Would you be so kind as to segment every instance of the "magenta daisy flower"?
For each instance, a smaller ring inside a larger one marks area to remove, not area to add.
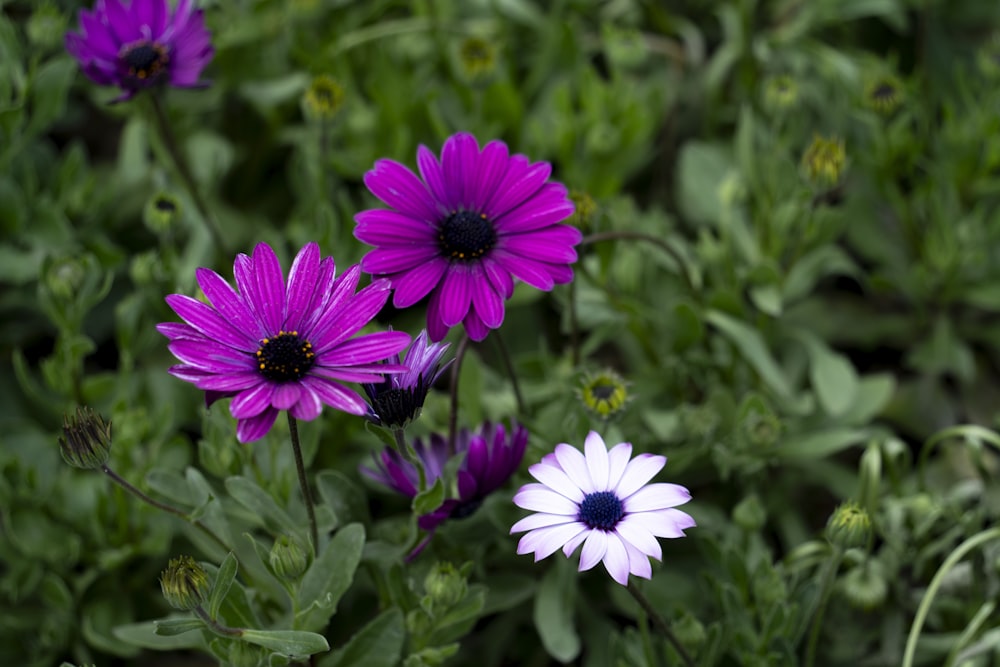
[[[201,10],[193,10],[192,0],[179,0],[172,14],[167,0],[97,0],[93,12],[79,11],[80,32],[68,32],[65,38],[66,48],[89,78],[101,85],[116,85],[124,91],[116,101],[127,100],[141,90],[165,83],[175,87],[188,88],[204,85],[199,79],[201,72],[211,59],[214,52]]]
[[[362,270],[389,278],[394,289],[393,304],[398,308],[407,308],[430,294],[427,321],[431,340],[441,340],[450,328],[462,322],[472,340],[481,340],[504,321],[504,301],[512,295],[515,278],[543,291],[573,279],[571,265],[578,258],[574,246],[582,240],[578,229],[559,223],[573,214],[574,207],[563,184],[548,181],[552,168],[545,162],[532,163],[523,155],[510,155],[503,141],[491,141],[481,151],[474,136],[459,132],[444,143],[440,161],[423,145],[418,150],[417,163],[422,179],[405,166],[392,160],[379,160],[363,179],[371,192],[392,209],[367,210],[356,215],[355,238],[376,247],[362,259]]]
[[[312,242],[303,247],[294,260],[286,285],[278,259],[271,247],[260,242],[250,256],[239,254],[233,267],[238,293],[218,273],[202,267],[195,275],[210,304],[180,294],[168,295],[165,301],[186,323],[161,323],[156,328],[170,340],[169,349],[182,363],[171,368],[170,373],[205,390],[208,403],[231,395],[230,412],[238,421],[237,436],[240,442],[250,442],[266,435],[280,411],[285,410],[301,421],[316,419],[324,404],[352,414],[365,415],[369,407],[359,395],[341,382],[381,382],[384,373],[403,372],[405,367],[381,362],[402,350],[411,340],[405,332],[389,331],[354,337],[381,309],[389,297],[389,283],[380,279],[356,293],[361,270],[356,264],[336,278],[333,257],[321,259],[318,245]]]
[[[402,429],[419,416],[430,388],[451,362],[441,365],[441,360],[449,344],[429,343],[426,331],[422,331],[413,341],[403,360],[396,356],[395,363],[409,369],[402,373],[386,375],[381,383],[362,385],[370,401],[368,417],[374,424],[392,429]]]
[[[655,537],[676,538],[685,536],[683,530],[694,526],[696,522],[687,514],[673,508],[689,501],[691,495],[684,487],[668,483],[647,484],[665,465],[666,457],[642,453],[631,460],[631,443],[620,443],[609,451],[600,435],[592,430],[585,440],[585,455],[569,444],[560,444],[539,463],[529,467],[529,473],[539,482],[524,485],[512,499],[517,506],[537,512],[515,523],[510,533],[529,531],[519,540],[517,554],[534,553],[536,562],[552,554],[561,547],[567,558],[582,544],[579,571],[589,570],[602,560],[612,579],[626,586],[629,573],[649,579],[652,571],[648,556],[661,560],[663,552]]]
[[[464,456],[457,472],[457,497],[449,498],[436,510],[419,518],[418,526],[425,531],[432,531],[447,520],[466,518],[476,511],[488,495],[501,488],[520,466],[528,442],[528,433],[526,427],[514,423],[509,433],[504,425],[486,422],[474,433],[462,428],[456,438],[456,453]],[[375,459],[377,470],[362,467],[360,472],[369,478],[409,497],[417,496],[419,479],[417,469],[394,449],[386,449]],[[426,444],[420,439],[415,440],[414,449],[424,468],[428,485],[432,485],[443,473],[449,457],[446,438],[433,433]]]

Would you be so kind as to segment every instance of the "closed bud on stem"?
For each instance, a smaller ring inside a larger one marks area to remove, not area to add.
[[[625,380],[618,374],[611,370],[604,370],[599,373],[591,374],[585,377],[579,389],[579,397],[585,408],[593,414],[603,420],[609,420],[623,415],[630,399]]]
[[[305,551],[296,540],[286,535],[281,535],[275,541],[269,554],[270,566],[276,575],[287,580],[296,580],[304,573],[308,565],[308,558]]]
[[[463,599],[467,592],[466,576],[462,570],[458,570],[450,563],[438,563],[425,577],[424,585],[425,591],[430,598],[434,607],[440,609],[446,609],[455,605]]]
[[[63,436],[59,438],[60,452],[65,462],[74,467],[85,469],[100,469],[108,462],[112,442],[111,423],[106,421],[97,413],[87,407],[77,408],[74,416],[64,416],[63,429]]]
[[[181,556],[169,561],[168,566],[161,574],[160,583],[163,596],[172,607],[182,610],[192,610],[199,606],[206,600],[209,586],[207,572],[191,556]]]
[[[852,606],[866,610],[871,610],[883,605],[888,595],[888,584],[884,566],[876,559],[872,558],[848,571],[841,582],[840,589],[843,595]]]
[[[872,532],[871,520],[866,510],[852,500],[840,505],[833,513],[828,521],[826,529],[826,537],[834,545],[845,549],[863,546],[868,542]]]
[[[824,186],[832,186],[837,184],[840,180],[846,165],[847,156],[844,141],[836,137],[826,138],[817,135],[803,154],[802,163],[802,169],[807,179],[815,185]]]
[[[180,201],[174,195],[161,191],[148,200],[143,212],[143,221],[147,228],[155,234],[162,234],[170,230],[180,220],[182,212]]]
[[[328,120],[333,118],[342,107],[345,94],[342,86],[334,79],[327,75],[321,75],[314,78],[305,93],[302,102],[303,109],[306,116],[315,120]]]

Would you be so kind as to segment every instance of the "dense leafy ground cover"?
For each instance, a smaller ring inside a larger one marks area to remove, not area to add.
[[[1000,658],[997,457],[1000,356],[1000,7],[980,0],[552,0],[207,0],[159,14],[159,1],[0,0],[0,663],[15,665],[92,664],[535,665],[994,665]],[[549,175],[496,180],[526,167],[517,157],[488,161],[443,146],[470,146],[463,133],[552,167]],[[417,170],[431,182],[428,155],[442,156],[445,185],[412,188],[383,158]],[[367,393],[359,386],[400,350],[411,375]],[[206,389],[242,391],[253,385],[274,394],[224,398],[206,409]],[[448,273],[420,294],[410,270]],[[536,203],[505,216],[500,195]],[[411,343],[425,327],[448,348]],[[329,311],[342,337],[325,334],[318,318]],[[295,453],[316,508],[308,512]],[[335,257],[337,285],[318,257]],[[421,416],[405,423],[428,388]],[[240,288],[227,302],[221,280]]]

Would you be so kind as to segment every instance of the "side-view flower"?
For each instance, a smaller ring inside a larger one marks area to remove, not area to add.
[[[80,10],[80,32],[68,32],[65,37],[66,50],[79,62],[84,73],[97,84],[118,86],[124,92],[116,101],[128,100],[141,90],[162,84],[183,88],[203,86],[199,75],[215,54],[205,27],[202,10],[193,10],[192,0],[179,0],[175,9],[171,13],[168,0],[97,0],[93,11]]]
[[[589,570],[602,560],[610,576],[621,585],[627,585],[629,573],[649,579],[653,572],[648,557],[662,560],[662,551],[656,537],[677,538],[696,523],[688,514],[673,508],[690,501],[690,493],[682,486],[666,483],[647,484],[665,465],[666,457],[643,453],[632,459],[632,444],[620,442],[609,451],[600,435],[592,430],[585,439],[585,455],[569,444],[560,444],[540,462],[529,467],[529,472],[538,482],[524,485],[513,498],[516,506],[537,512],[519,521],[511,528],[511,533],[529,531],[519,540],[517,554],[534,553],[536,563],[561,548],[568,559],[582,543],[579,571]]]
[[[398,308],[408,308],[430,294],[427,318],[429,335],[434,342],[443,338],[450,328],[462,322],[469,336],[478,342],[503,323],[506,301],[513,293],[515,278],[543,291],[573,280],[571,265],[578,258],[574,247],[583,238],[578,229],[559,223],[573,214],[575,208],[562,184],[548,181],[552,167],[546,162],[531,163],[525,155],[509,155],[508,148],[502,141],[491,141],[481,149],[472,134],[458,133],[444,143],[440,161],[425,145],[418,148],[417,163],[422,180],[404,165],[389,159],[378,160],[363,180],[372,193],[391,208],[368,210],[356,215],[355,237],[375,247],[360,262],[364,272],[388,277],[394,289],[393,304]]]
[[[170,373],[206,391],[207,403],[231,396],[230,412],[238,421],[237,436],[241,443],[260,439],[271,429],[279,411],[286,410],[296,419],[315,420],[324,404],[352,414],[363,415],[369,410],[365,401],[342,382],[370,383],[383,381],[383,374],[405,371],[405,366],[381,363],[402,350],[410,341],[410,335],[395,330],[354,337],[382,308],[389,296],[389,284],[382,279],[355,293],[361,273],[356,264],[337,277],[333,256],[321,260],[318,244],[309,243],[297,254],[285,283],[278,259],[270,245],[259,243],[251,256],[239,254],[233,267],[238,293],[218,273],[206,268],[197,269],[196,278],[209,303],[180,294],[168,295],[166,302],[186,323],[161,323],[156,328],[170,340],[169,349],[182,363],[171,368]]]
[[[441,364],[441,360],[450,345],[428,342],[426,331],[421,331],[413,341],[402,361],[398,354],[393,361],[406,367],[407,371],[384,376],[383,382],[362,385],[370,401],[368,417],[374,424],[392,429],[402,429],[419,416],[430,388],[451,362]]]

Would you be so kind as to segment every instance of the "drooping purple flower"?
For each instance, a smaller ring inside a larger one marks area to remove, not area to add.
[[[666,457],[642,453],[631,460],[631,443],[620,443],[609,451],[600,435],[592,430],[585,440],[585,455],[571,445],[560,444],[539,463],[529,467],[529,473],[539,482],[524,485],[512,499],[517,506],[537,512],[517,522],[510,533],[529,531],[519,540],[517,554],[534,553],[536,562],[549,556],[561,547],[567,558],[582,544],[579,571],[589,570],[602,560],[612,579],[626,586],[629,573],[649,579],[652,571],[648,557],[662,559],[662,550],[655,537],[676,538],[685,536],[683,530],[694,526],[695,522],[688,514],[673,508],[690,501],[690,494],[684,487],[668,483],[647,484],[665,465]]]
[[[447,520],[465,518],[474,513],[489,495],[503,486],[521,464],[527,444],[528,432],[524,426],[514,423],[509,434],[503,424],[486,422],[476,433],[463,428],[456,436],[456,454],[464,455],[457,472],[457,497],[448,498],[434,511],[418,518],[420,529],[431,532]],[[375,460],[378,469],[360,468],[363,475],[408,497],[415,497],[418,492],[419,478],[417,468],[392,449],[385,449]],[[432,433],[426,444],[419,438],[414,441],[414,449],[424,468],[428,487],[442,475],[448,460],[447,438]]]
[[[426,331],[422,331],[413,341],[403,360],[396,356],[395,363],[408,368],[404,373],[386,375],[382,382],[362,385],[370,400],[368,416],[373,423],[393,429],[405,428],[409,423],[418,417],[431,387],[450,363],[441,364],[441,359],[449,346],[449,344],[429,343]]]
[[[393,304],[398,308],[409,307],[430,294],[427,321],[431,339],[437,341],[461,321],[472,340],[480,340],[503,323],[505,300],[512,295],[515,278],[543,291],[573,280],[571,265],[578,258],[574,246],[582,240],[578,229],[559,223],[573,214],[574,207],[563,184],[548,181],[552,169],[547,162],[531,163],[525,155],[509,155],[507,146],[501,141],[490,141],[481,151],[474,136],[459,132],[444,143],[440,162],[426,146],[418,148],[417,163],[422,180],[404,165],[388,159],[379,160],[363,180],[372,193],[391,208],[364,211],[356,215],[355,238],[376,247],[362,259],[361,268],[370,274],[388,276],[394,289]]]
[[[80,10],[80,32],[68,32],[65,38],[66,50],[78,61],[84,73],[97,84],[118,86],[124,92],[116,101],[127,100],[141,90],[163,84],[184,88],[204,86],[198,78],[214,54],[209,33],[205,27],[202,10],[193,10],[192,0],[179,0],[172,14],[168,0],[97,0],[92,11]]]
[[[186,323],[161,323],[156,328],[170,340],[169,349],[182,363],[171,368],[170,373],[206,391],[207,403],[231,396],[230,413],[238,420],[237,437],[241,443],[259,439],[269,431],[280,411],[287,410],[296,419],[311,420],[319,416],[324,404],[355,415],[365,415],[369,406],[356,392],[343,386],[342,382],[368,383],[381,381],[385,373],[403,372],[406,367],[382,362],[403,349],[411,340],[405,332],[389,331],[354,337],[381,309],[389,297],[388,281],[378,280],[356,293],[361,270],[356,264],[337,277],[333,256],[321,259],[318,244],[309,242],[295,257],[286,285],[277,256],[267,243],[259,243],[251,256],[238,254],[233,268],[238,293],[218,273],[202,267],[195,274],[209,304],[178,293],[165,297],[168,304]]]

